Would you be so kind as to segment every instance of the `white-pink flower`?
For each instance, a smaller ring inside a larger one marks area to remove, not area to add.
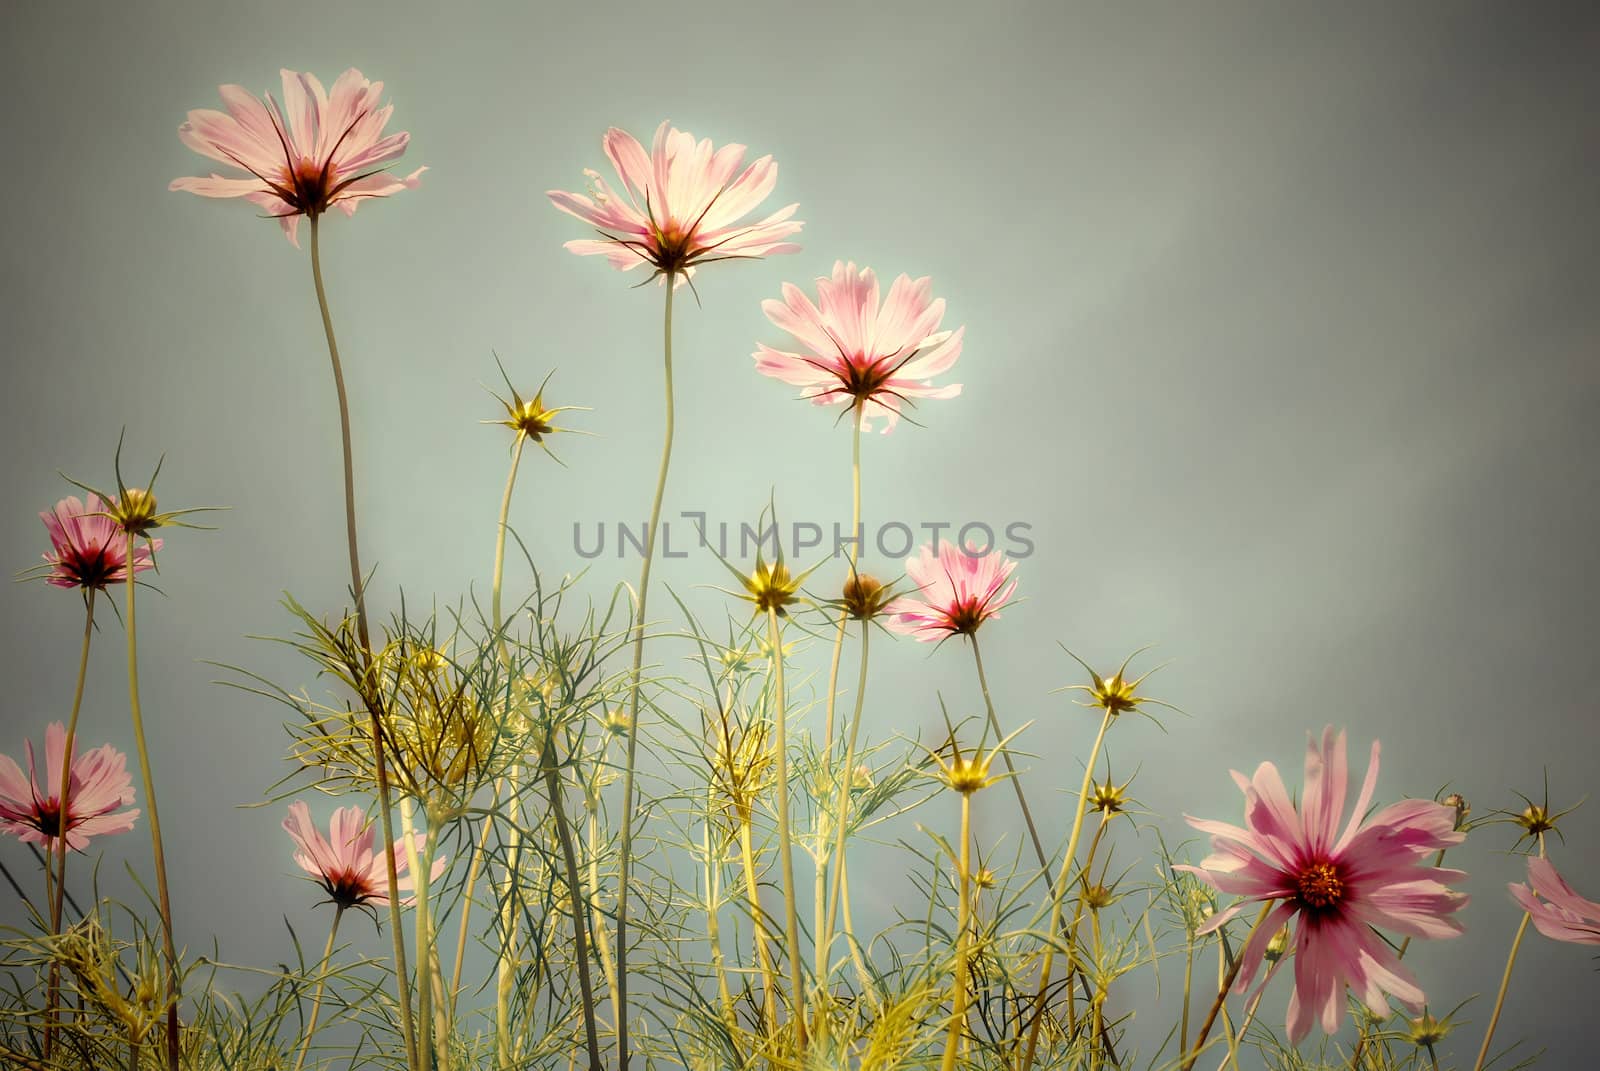
[[[1295,984],[1285,1021],[1291,1043],[1298,1044],[1317,1021],[1328,1034],[1338,1031],[1346,986],[1373,1012],[1388,1015],[1387,993],[1418,1014],[1424,1002],[1424,992],[1374,928],[1380,927],[1413,937],[1444,938],[1459,935],[1463,927],[1452,917],[1468,900],[1446,886],[1465,877],[1464,872],[1431,866],[1426,857],[1463,841],[1465,834],[1455,829],[1456,809],[1430,800],[1406,799],[1363,819],[1373,797],[1379,766],[1379,744],[1374,742],[1363,786],[1341,833],[1348,783],[1346,737],[1329,729],[1308,743],[1303,793],[1298,811],[1274,764],[1263,761],[1251,779],[1236,771],[1231,774],[1245,796],[1245,827],[1189,817],[1189,824],[1212,837],[1213,853],[1198,866],[1179,866],[1222,892],[1245,900],[1213,916],[1199,932],[1211,933],[1253,901],[1275,902],[1244,950],[1235,988],[1246,991],[1261,963],[1268,942],[1279,929],[1294,920],[1293,955]]]
[[[296,801],[291,804],[283,826],[298,847],[293,860],[324,889],[333,902],[343,907],[387,906],[387,862],[374,849],[375,831],[362,809],[354,806],[335,809],[330,821],[329,834],[326,838],[312,821],[307,803]],[[400,891],[414,888],[408,868],[404,838],[398,838],[392,846]],[[442,856],[434,861],[429,881],[435,880],[445,871],[447,860]],[[418,834],[416,839],[419,850],[425,842],[426,834]],[[409,907],[411,897],[401,902]]]
[[[1016,563],[997,550],[981,553],[941,540],[936,553],[932,545],[922,547],[918,555],[905,560],[906,574],[918,591],[894,600],[884,610],[886,628],[925,642],[938,641],[953,635],[972,635],[987,620],[994,617],[1015,592],[1017,582],[1009,579]]]
[[[139,810],[120,810],[135,801],[134,791],[125,756],[108,744],[71,757],[66,820],[61,813],[61,774],[66,747],[66,730],[60,721],[47,725],[45,741],[45,780],[41,787],[31,740],[25,741],[27,775],[11,757],[0,753],[0,830],[53,852],[64,828],[68,847],[81,852],[93,837],[127,832],[133,828]]]
[[[753,355],[759,372],[803,389],[802,397],[821,405],[841,404],[860,412],[863,428],[870,429],[872,417],[886,415],[885,433],[893,429],[904,407],[919,399],[946,399],[960,394],[961,384],[934,385],[929,381],[950,369],[961,354],[964,329],[940,330],[946,303],[931,296],[931,279],[898,275],[880,306],[879,280],[871,269],[836,261],[830,278],[817,278],[817,303],[792,283],[783,285],[783,301],[765,300],[762,308],[773,324],[793,336],[798,348],[793,352],[760,345]]]
[[[1540,857],[1530,857],[1527,864],[1528,884],[1513,883],[1509,887],[1512,896],[1528,913],[1539,932],[1552,939],[1573,943],[1600,945],[1600,903],[1584,899],[1572,889],[1547,859]]]
[[[177,178],[168,188],[214,198],[245,198],[278,219],[289,240],[298,246],[297,229],[301,216],[317,216],[334,206],[351,216],[361,200],[387,196],[418,185],[422,167],[402,179],[387,173],[387,166],[403,154],[409,142],[408,132],[382,133],[394,109],[380,103],[383,83],[370,81],[352,67],[339,76],[329,93],[314,75],[282,69],[283,107],[269,95],[263,100],[236,84],[218,87],[227,112],[205,109],[191,111],[178,136],[189,148],[234,170],[236,174]]]
[[[589,196],[552,189],[546,193],[557,208],[595,226],[601,238],[568,241],[565,248],[579,255],[603,255],[620,271],[646,265],[680,285],[699,264],[796,252],[801,247],[786,240],[804,226],[791,218],[799,206],[794,203],[758,221],[745,220],[773,192],[778,167],[768,155],[742,168],[746,147],[735,143],[715,149],[709,139],[699,140],[664,121],[656,131],[650,153],[629,133],[612,127],[603,138],[603,148],[622,183],[621,191],[613,190],[597,172],[588,169]]]

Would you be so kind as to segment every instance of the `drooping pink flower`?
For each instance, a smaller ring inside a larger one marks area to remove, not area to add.
[[[85,503],[74,496],[61,499],[52,510],[40,513],[52,543],[52,550],[44,554],[46,582],[57,587],[104,590],[108,584],[127,581],[127,536],[108,513],[109,506],[92,492]],[[136,545],[134,555],[134,574],[153,568],[153,552],[160,549],[163,541],[158,538]]]
[[[1547,859],[1531,856],[1528,860],[1528,884],[1513,883],[1509,887],[1512,896],[1528,913],[1539,932],[1552,939],[1581,944],[1600,945],[1600,904],[1580,897],[1567,883]]]
[[[753,355],[758,372],[804,389],[802,396],[820,405],[845,404],[848,410],[860,410],[863,428],[870,429],[872,417],[886,415],[885,434],[896,426],[902,407],[922,398],[945,399],[960,394],[961,384],[934,386],[928,381],[951,368],[961,354],[964,330],[940,331],[945,308],[943,299],[932,299],[930,278],[911,279],[902,273],[894,282],[880,308],[878,280],[871,269],[836,261],[830,278],[817,278],[817,304],[797,286],[784,284],[782,301],[768,299],[762,306],[771,323],[792,335],[798,344],[798,353],[760,345]]]
[[[294,801],[282,825],[299,848],[293,860],[326,891],[333,902],[344,907],[387,907],[387,863],[374,849],[375,831],[361,807],[336,808],[332,816],[327,837],[314,825],[306,802]],[[392,846],[398,877],[397,888],[411,891],[413,883],[408,867],[404,838],[397,838]],[[442,856],[434,861],[429,881],[435,880],[444,872],[447,860]],[[419,852],[426,839],[426,833],[416,836]],[[402,903],[409,906],[413,898],[406,898]]]
[[[67,735],[60,721],[47,725],[44,761],[45,787],[41,789],[31,740],[25,741],[27,776],[11,757],[0,753],[0,830],[54,852],[64,824],[67,847],[82,852],[91,838],[127,832],[133,828],[139,810],[120,810],[133,802],[135,795],[124,754],[107,745],[79,754],[75,745],[70,765],[66,821],[62,821],[61,774]]]
[[[339,76],[329,94],[314,75],[282,69],[283,107],[269,94],[263,100],[236,84],[218,87],[227,112],[205,109],[191,111],[179,130],[180,139],[190,148],[235,170],[238,174],[175,178],[168,187],[214,198],[244,197],[278,219],[289,240],[298,246],[297,229],[301,216],[316,216],[335,206],[351,216],[361,200],[387,196],[418,185],[422,167],[402,179],[387,173],[386,166],[404,153],[410,138],[408,132],[382,133],[392,113],[392,105],[379,105],[383,82],[370,82],[354,67]]]
[[[804,224],[791,218],[799,206],[795,203],[755,222],[745,220],[770,194],[777,180],[777,166],[768,155],[741,169],[746,147],[735,143],[716,150],[709,139],[700,140],[663,122],[657,129],[649,155],[631,134],[613,127],[603,137],[603,149],[623,184],[616,192],[595,171],[588,169],[589,196],[555,190],[546,192],[557,208],[595,226],[602,238],[568,241],[565,248],[579,255],[603,255],[620,271],[646,265],[680,285],[699,264],[721,260],[755,258],[798,251],[799,246],[784,240],[800,231]]]
[[[973,635],[985,620],[995,617],[1016,590],[1016,582],[1009,579],[1016,563],[997,550],[980,553],[941,540],[936,553],[930,544],[905,562],[906,575],[919,589],[914,593],[896,599],[883,609],[887,628],[925,642],[938,641],[953,635]]]
[[[1232,776],[1245,795],[1245,827],[1189,817],[1190,826],[1211,835],[1213,853],[1197,867],[1180,866],[1221,892],[1246,899],[1209,919],[1200,932],[1213,932],[1252,901],[1276,901],[1245,947],[1235,989],[1248,989],[1273,934],[1294,920],[1294,986],[1285,1022],[1291,1043],[1299,1044],[1316,1020],[1329,1035],[1338,1030],[1346,986],[1373,1012],[1388,1015],[1387,993],[1418,1015],[1424,1003],[1424,992],[1373,927],[1422,938],[1449,938],[1463,932],[1452,916],[1468,899],[1446,887],[1465,873],[1431,866],[1424,857],[1462,841],[1453,807],[1430,800],[1404,799],[1363,820],[1376,786],[1380,748],[1374,741],[1365,780],[1348,822],[1340,832],[1348,783],[1346,737],[1329,729],[1308,743],[1303,794],[1298,811],[1273,763],[1263,762],[1249,779],[1235,771]]]

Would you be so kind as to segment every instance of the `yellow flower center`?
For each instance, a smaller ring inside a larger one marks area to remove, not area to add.
[[[1327,862],[1318,862],[1306,866],[1298,876],[1298,899],[1303,909],[1314,911],[1326,911],[1344,898],[1344,885],[1335,866]]]

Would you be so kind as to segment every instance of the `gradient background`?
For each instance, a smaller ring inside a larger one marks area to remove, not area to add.
[[[966,336],[961,396],[864,445],[867,519],[1031,521],[1038,551],[1017,570],[1026,599],[983,633],[1003,720],[1036,719],[1026,786],[1058,838],[1093,725],[1049,690],[1078,678],[1057,640],[1104,664],[1147,642],[1174,661],[1151,685],[1191,717],[1117,725],[1110,753],[1171,840],[1185,811],[1237,820],[1241,802],[1225,771],[1273,758],[1296,784],[1305,731],[1333,722],[1385,745],[1381,798],[1459,788],[1480,817],[1549,781],[1561,806],[1588,792],[1595,768],[1596,402],[1600,12],[1580,5],[871,5],[498,5],[7,5],[2,55],[5,386],[0,402],[6,493],[0,536],[14,570],[48,545],[34,513],[69,491],[57,471],[104,485],[122,424],[130,474],[166,453],[162,505],[229,504],[217,533],[170,532],[157,597],[140,609],[142,669],[182,942],[262,965],[286,956],[280,914],[311,935],[327,923],[291,864],[279,807],[242,811],[284,772],[281,709],[211,684],[210,659],[309,684],[304,667],[248,635],[287,633],[281,590],[327,611],[346,583],[336,415],[306,261],[248,207],[165,192],[170,178],[209,170],[174,135],[188,108],[215,107],[218,82],[277,92],[280,65],[333,77],[350,64],[385,82],[423,187],[327,224],[324,264],[352,390],[364,554],[386,602],[486,592],[506,439],[475,421],[494,415],[492,347],[525,386],[557,366],[551,400],[596,407],[572,421],[601,437],[562,441],[565,470],[529,455],[512,522],[550,572],[572,567],[571,524],[643,519],[659,448],[659,293],[560,248],[586,229],[548,206],[545,188],[580,189],[608,124],[647,136],[661,119],[780,160],[776,203],[801,202],[802,254],[705,271],[678,321],[680,435],[668,507],[750,519],[774,487],[785,515],[848,522],[849,431],[750,368],[756,340],[778,341],[758,302],[849,257],[891,276],[931,274]],[[1455,1053],[1470,1064],[1517,917],[1503,887],[1520,876],[1509,826],[1490,826],[1451,859],[1472,872],[1466,938],[1416,946],[1409,959],[1441,1012],[1477,991]],[[31,584],[0,588],[6,751],[67,710],[82,610],[71,595]],[[1586,951],[1529,935],[1499,1039],[1537,1038],[1554,1068],[1592,1065],[1596,976]],[[877,643],[867,729],[875,740],[937,722],[936,693],[967,714],[980,702],[964,651]],[[109,616],[94,652],[82,733],[129,749],[120,629]],[[1600,896],[1597,816],[1581,810],[1551,852],[1579,889]],[[902,891],[895,856],[877,856],[881,880],[858,880],[863,929]],[[982,797],[984,843],[1018,844],[1008,791]],[[107,872],[149,858],[144,825],[107,845]],[[706,559],[667,563],[658,576],[681,587],[722,581]],[[587,591],[635,576],[637,561],[596,561]],[[1162,1008],[1138,1005],[1146,1040],[1171,1022],[1172,982]],[[814,644],[798,662],[825,672],[826,647]],[[6,865],[27,870],[27,853],[7,841]],[[1262,1013],[1281,1025],[1281,988]]]

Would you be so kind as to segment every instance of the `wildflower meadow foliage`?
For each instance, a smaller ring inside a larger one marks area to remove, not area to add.
[[[180,569],[196,509],[158,509],[155,480],[125,484],[120,442],[102,491],[86,483],[41,514],[48,543],[29,598],[81,598],[84,628],[67,716],[37,710],[0,761],[0,861],[27,922],[6,934],[0,1064],[24,1069],[570,1069],[1090,1068],[1511,1067],[1500,1014],[1529,923],[1544,940],[1600,945],[1600,909],[1560,877],[1560,820],[1547,799],[1472,819],[1468,801],[1427,786],[1380,784],[1376,740],[1358,784],[1337,728],[1297,727],[1263,749],[1309,743],[1298,785],[1267,761],[1234,777],[1243,816],[1186,816],[1198,837],[1134,863],[1135,778],[1116,778],[1108,751],[1123,719],[1176,717],[1178,697],[1155,698],[1144,654],[1092,668],[1049,639],[1009,632],[1001,611],[1027,592],[1027,569],[994,547],[941,540],[895,562],[854,541],[819,562],[786,559],[780,542],[747,560],[701,546],[705,581],[725,584],[725,617],[709,623],[651,576],[680,414],[673,388],[673,320],[702,270],[774,273],[802,231],[795,204],[773,209],[778,164],[661,124],[647,146],[617,128],[599,138],[616,183],[587,170],[587,193],[550,190],[549,202],[589,228],[566,247],[659,286],[633,292],[597,272],[619,301],[661,302],[663,352],[615,357],[617,373],[660,389],[662,442],[638,577],[596,601],[580,597],[570,561],[525,561],[508,522],[523,463],[583,465],[580,435],[605,427],[605,411],[555,403],[549,375],[501,366],[503,411],[486,418],[507,462],[484,604],[466,595],[453,609],[371,614],[367,593],[403,582],[362,567],[351,425],[373,417],[346,387],[320,256],[326,216],[425,185],[395,169],[409,147],[376,83],[351,68],[331,84],[285,69],[280,98],[222,85],[222,110],[191,111],[178,138],[223,171],[173,180],[172,190],[245,201],[297,244],[305,220],[314,293],[335,386],[322,419],[340,422],[342,453],[303,480],[305,495],[343,496],[347,524],[324,549],[348,565],[347,611],[320,618],[286,595],[284,643],[305,660],[303,680],[278,682],[236,667],[236,701],[287,711],[289,776],[264,790],[283,816],[284,901],[323,904],[327,940],[249,969],[176,942],[166,859],[188,847],[162,841],[157,791],[184,773],[146,746],[139,685],[137,597],[161,569]],[[853,461],[837,488],[861,530],[863,434],[882,424],[884,449],[915,450],[920,407],[961,405],[951,373],[967,341],[928,277],[893,276],[839,258],[829,276],[797,284],[773,275],[762,310],[778,333],[751,341],[755,369],[820,407],[815,434],[849,434]],[[1019,776],[1032,726],[995,704],[979,643],[1023,646],[1063,666],[1060,723],[1080,766],[1058,772],[1061,792],[1030,800]],[[1468,1001],[1497,982],[1415,974],[1404,960],[1412,942],[1457,938],[1474,927],[1472,896],[1513,898],[1524,914],[1516,933],[1475,935],[1510,950],[1494,996]],[[920,641],[931,658],[970,660],[979,706],[873,688],[871,648]],[[113,727],[79,717],[95,641],[125,644],[125,689],[138,771],[112,746],[82,747]],[[900,852],[913,893],[884,934],[857,928],[849,877],[869,852],[877,863]],[[96,857],[111,836],[128,845],[149,898],[126,906],[100,895]],[[1471,875],[1445,865],[1452,850],[1494,823],[1517,827],[1501,872]],[[908,703],[944,717],[933,740],[896,733]],[[980,837],[979,811],[1018,831],[1012,856]],[[727,390],[770,391],[729,353]],[[819,716],[797,721],[805,678],[820,683]],[[1153,1010],[1134,972],[1160,977],[1167,1003]],[[355,928],[385,935],[382,955],[360,953]],[[782,508],[781,486],[760,512],[763,524]],[[702,413],[684,432],[716,434]],[[958,821],[931,818],[943,796]]]

